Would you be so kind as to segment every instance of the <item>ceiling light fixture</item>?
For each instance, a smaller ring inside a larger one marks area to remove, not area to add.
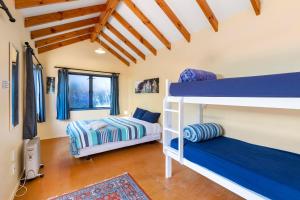
[[[101,48],[99,48],[95,50],[95,53],[101,55],[101,54],[105,54],[106,52]]]

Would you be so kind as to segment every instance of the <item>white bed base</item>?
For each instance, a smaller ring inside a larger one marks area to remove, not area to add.
[[[78,158],[88,156],[95,154],[104,152],[121,148],[135,145],[149,142],[159,140],[161,139],[161,135],[159,134],[149,134],[139,139],[124,141],[110,143],[106,143],[104,144],[86,148],[80,149],[79,155],[76,155],[73,157]]]
[[[183,157],[184,146],[183,142],[184,110],[184,103],[199,104],[199,123],[203,122],[203,105],[213,105],[238,106],[268,108],[287,109],[300,109],[300,98],[256,98],[234,97],[178,97],[170,96],[169,90],[170,86],[170,82],[167,79],[166,84],[166,95],[163,104],[163,150],[166,157],[165,164],[165,172],[166,178],[170,178],[172,175],[172,159],[173,159],[208,178],[213,181],[233,192],[246,199],[254,200],[263,199],[269,199],[261,195],[238,184],[208,169],[194,163],[188,160]],[[178,150],[170,147],[170,143],[174,134],[178,137]],[[178,120],[177,130],[171,128],[172,126],[172,114],[178,114]],[[171,103],[178,103],[178,109],[172,109]]]

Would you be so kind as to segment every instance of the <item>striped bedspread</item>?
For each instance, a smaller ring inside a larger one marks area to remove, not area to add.
[[[93,146],[111,142],[126,141],[130,140],[139,139],[146,135],[146,129],[144,125],[122,118],[118,118],[114,117],[112,118],[105,118],[98,120],[81,120],[72,122],[68,124],[67,129],[67,134],[70,139],[70,150],[72,155],[79,155],[80,149]],[[97,122],[98,121],[108,124],[103,128],[93,130],[95,129],[90,128],[89,124]]]

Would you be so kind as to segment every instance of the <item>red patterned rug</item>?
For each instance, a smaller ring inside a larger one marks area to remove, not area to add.
[[[73,192],[57,197],[51,198],[51,200],[151,200],[138,185],[130,175],[127,173],[108,180],[102,181],[104,182],[94,184]]]

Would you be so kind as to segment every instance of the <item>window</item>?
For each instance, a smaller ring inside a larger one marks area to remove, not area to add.
[[[110,109],[111,89],[111,77],[107,76],[101,76],[93,74],[89,74],[69,73],[69,106],[71,110],[80,110],[103,109]]]
[[[40,65],[35,65],[33,66],[34,84],[35,94],[36,104],[37,122],[42,123],[40,122],[45,122],[45,107],[44,90],[43,79],[42,66]]]

